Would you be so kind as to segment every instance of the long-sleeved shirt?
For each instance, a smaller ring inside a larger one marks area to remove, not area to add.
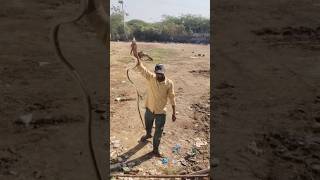
[[[165,76],[165,80],[161,82],[157,81],[155,73],[150,72],[142,63],[140,65],[136,66],[136,70],[141,73],[143,77],[147,80],[148,83],[147,96],[145,103],[145,105],[149,110],[155,114],[166,114],[166,110],[167,100],[169,99],[170,104],[172,105],[176,105],[174,89],[174,85],[172,81],[166,77]]]

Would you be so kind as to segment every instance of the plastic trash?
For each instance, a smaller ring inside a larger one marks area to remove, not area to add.
[[[177,144],[172,148],[172,152],[175,154],[179,153],[181,148],[181,145],[179,144]]]
[[[161,161],[163,165],[167,165],[169,161],[169,159],[167,158],[161,158],[161,160],[159,161]]]

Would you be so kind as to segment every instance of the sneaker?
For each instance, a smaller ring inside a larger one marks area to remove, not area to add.
[[[149,133],[149,136],[148,134],[146,135],[141,137],[140,141],[142,142],[146,142],[147,140],[148,139],[152,137]]]

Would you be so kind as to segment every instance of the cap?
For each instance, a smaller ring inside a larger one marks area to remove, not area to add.
[[[165,73],[165,69],[163,64],[156,64],[155,69],[155,73],[165,74],[163,73]]]

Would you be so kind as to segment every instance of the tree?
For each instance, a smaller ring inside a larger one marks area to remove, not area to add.
[[[170,42],[197,43],[202,42],[209,43],[210,24],[210,20],[206,18],[199,16],[189,14],[178,17],[163,15],[162,21],[154,23],[148,23],[137,19],[131,20],[125,23],[125,31],[123,28],[123,24],[122,11],[120,7],[113,6],[110,11],[112,11],[110,16],[111,24],[111,40],[126,40],[124,33],[126,33],[129,39],[131,39],[134,37],[139,41],[144,41],[151,42],[149,41]]]

